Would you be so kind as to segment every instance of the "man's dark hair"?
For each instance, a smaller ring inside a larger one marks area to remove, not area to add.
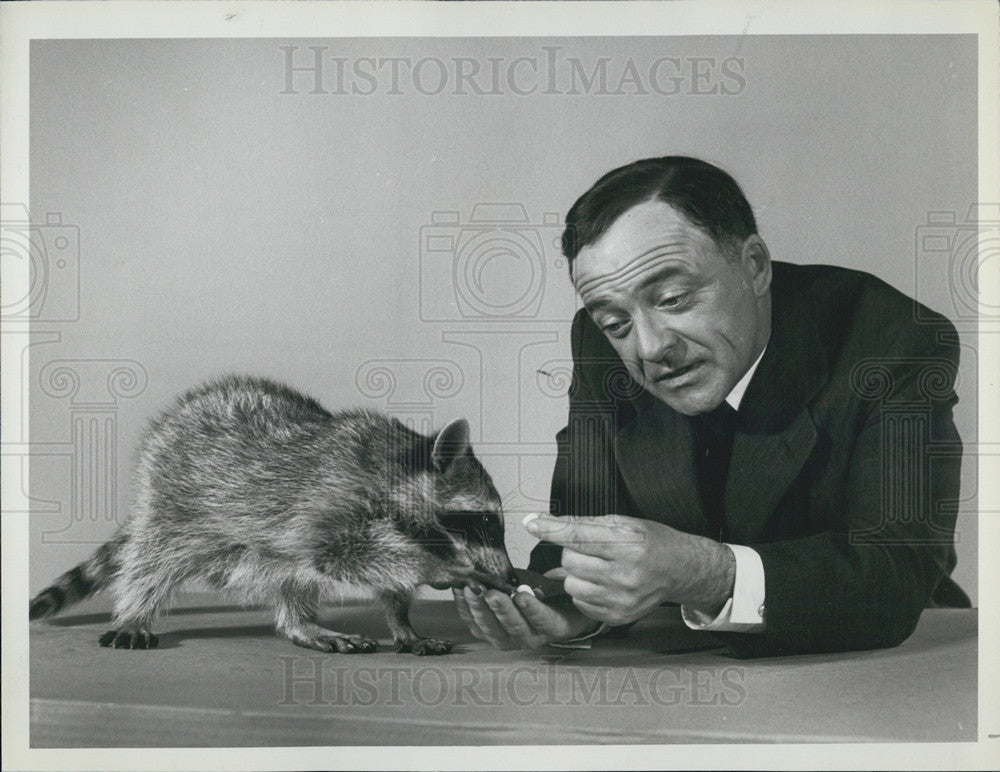
[[[740,248],[745,239],[758,232],[751,207],[734,179],[724,171],[704,161],[684,156],[667,156],[636,161],[607,173],[574,203],[566,216],[566,227],[562,236],[562,250],[571,265],[580,250],[598,240],[620,216],[633,207],[648,201],[657,200],[665,202],[710,236],[721,247],[731,253]]]

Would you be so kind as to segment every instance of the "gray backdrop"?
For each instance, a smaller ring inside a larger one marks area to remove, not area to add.
[[[129,466],[144,423],[177,393],[210,376],[235,370],[276,376],[316,396],[327,406],[365,405],[382,408],[425,430],[460,415],[471,419],[477,449],[504,497],[511,557],[522,566],[533,542],[518,524],[524,513],[544,508],[554,456],[553,436],[565,421],[569,321],[577,305],[555,242],[567,207],[604,171],[650,154],[693,154],[719,164],[741,181],[775,260],[830,263],[869,270],[957,322],[964,346],[956,421],[966,443],[976,441],[975,290],[962,280],[967,211],[976,198],[976,45],[974,36],[759,36],[537,39],[131,40],[36,41],[31,45],[30,252],[44,274],[23,306],[34,321],[29,361],[32,453],[31,492],[31,591],[82,559],[127,516]],[[965,462],[957,579],[976,598],[975,468]]]

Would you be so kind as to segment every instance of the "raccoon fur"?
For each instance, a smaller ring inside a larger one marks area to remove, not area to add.
[[[396,650],[424,654],[447,654],[451,642],[418,636],[409,624],[408,611],[413,592],[421,583],[440,588],[476,582],[507,591],[518,582],[504,547],[501,500],[489,476],[471,451],[468,423],[459,418],[431,437],[414,432],[397,420],[367,409],[330,413],[313,400],[267,379],[231,376],[190,391],[152,422],[137,456],[134,505],[123,527],[88,560],[67,572],[30,602],[29,619],[45,618],[113,583],[117,589],[112,628],[99,638],[102,647],[152,649],[158,641],[151,628],[157,611],[181,581],[198,579],[233,593],[240,602],[274,605],[277,631],[297,645],[328,652],[369,652],[377,649],[375,640],[323,628],[316,623],[320,592],[341,583],[371,587],[383,605]]]

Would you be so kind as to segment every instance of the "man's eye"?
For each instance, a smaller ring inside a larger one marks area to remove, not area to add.
[[[676,308],[683,304],[687,297],[687,293],[683,293],[681,294],[665,296],[659,300],[658,304],[660,307],[669,309]]]
[[[615,321],[605,323],[601,326],[604,333],[612,337],[619,338],[627,334],[629,322],[625,321]]]

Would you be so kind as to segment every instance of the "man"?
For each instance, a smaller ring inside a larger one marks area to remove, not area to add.
[[[477,587],[454,592],[459,611],[474,634],[502,648],[534,647],[633,622],[664,602],[677,603],[688,626],[713,631],[738,657],[895,646],[909,636],[927,604],[970,605],[951,577],[961,445],[951,417],[959,351],[954,328],[925,308],[917,324],[914,302],[871,275],[841,268],[773,263],[747,202],[733,178],[710,164],[681,156],[635,162],[605,175],[570,208],[563,243],[573,283],[584,305],[571,326],[574,373],[567,427],[559,435],[550,514],[525,522],[541,542],[532,553],[530,569],[564,576],[569,601],[546,604],[523,592],[513,598]]]

